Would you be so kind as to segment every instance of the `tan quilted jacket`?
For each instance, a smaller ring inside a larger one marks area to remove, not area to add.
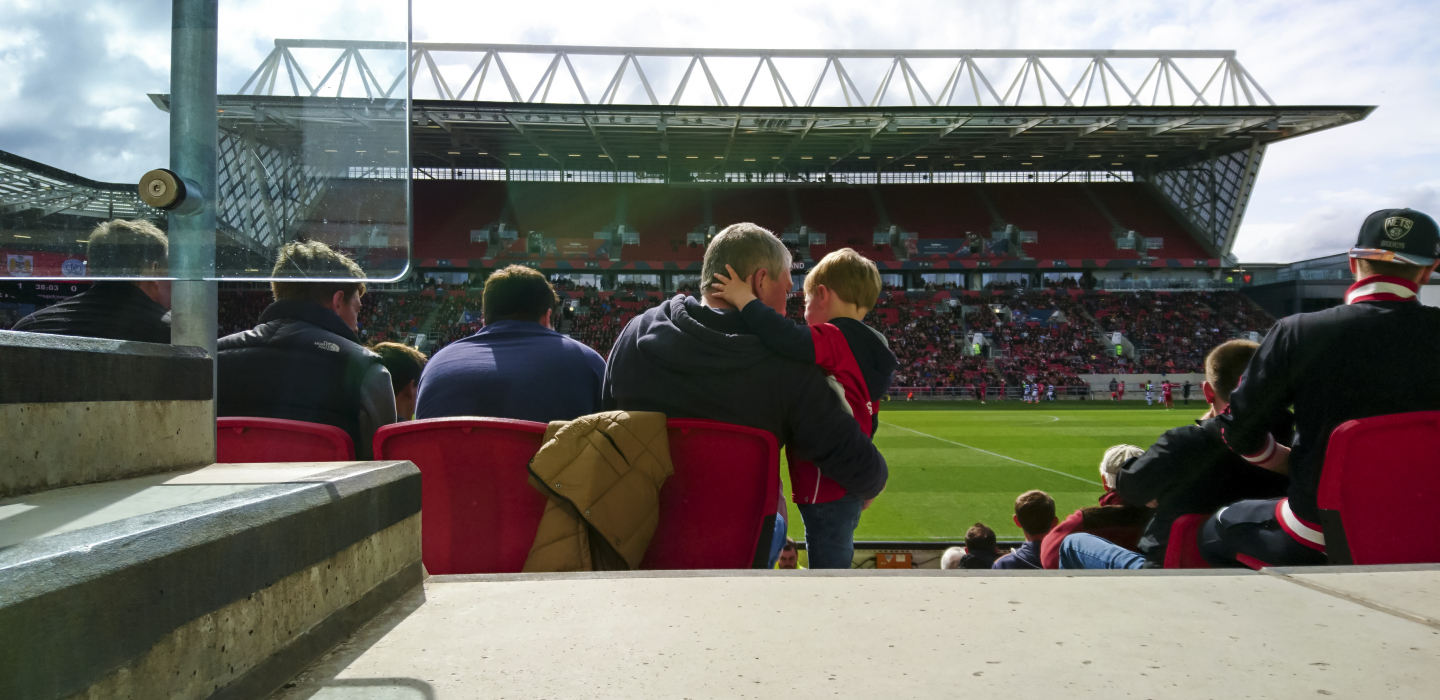
[[[637,569],[655,532],[659,514],[659,491],[672,471],[664,413],[612,411],[549,424],[540,450],[530,463],[530,483],[549,497],[523,572],[630,570]]]

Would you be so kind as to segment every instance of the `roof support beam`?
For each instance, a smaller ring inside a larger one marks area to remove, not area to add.
[[[1148,135],[1153,137],[1171,130],[1191,123],[1197,121],[1198,117],[1187,117],[1180,118],[1152,127],[1147,130]]]
[[[1011,138],[1018,136],[1026,131],[1047,121],[1048,117],[1037,117],[1029,120],[1016,127],[1009,129],[1009,135]]]

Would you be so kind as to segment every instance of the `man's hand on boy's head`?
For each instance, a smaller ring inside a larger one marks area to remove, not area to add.
[[[714,274],[715,280],[711,285],[714,295],[739,309],[743,309],[749,302],[757,298],[753,290],[754,274],[747,278],[742,279],[728,263],[725,268],[729,276],[718,272]]]

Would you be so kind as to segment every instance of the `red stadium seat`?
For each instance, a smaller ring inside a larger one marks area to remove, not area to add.
[[[640,567],[644,569],[734,569],[753,567],[768,517],[775,514],[780,490],[778,442],[773,434],[762,430],[701,419],[672,419],[667,422],[674,473],[661,489],[659,525]]]
[[[217,420],[217,461],[223,463],[261,463],[349,461],[356,459],[352,438],[343,430],[334,426],[290,420],[253,417],[222,417]]]
[[[1440,497],[1440,456],[1434,448],[1440,440],[1440,412],[1416,412],[1373,417],[1347,422],[1336,428],[1329,441],[1318,495],[1328,554],[1334,563],[1373,564],[1440,563],[1440,528],[1433,527],[1433,514]]]
[[[1164,568],[1169,569],[1206,569],[1211,568],[1200,552],[1198,538],[1200,530],[1211,515],[1207,514],[1192,514],[1182,516],[1175,521],[1172,527],[1167,547]],[[1237,554],[1237,561],[1250,569],[1258,570],[1271,565],[1244,554]]]
[[[439,418],[392,424],[377,430],[374,440],[375,459],[409,459],[422,472],[422,560],[430,574],[520,573],[529,554],[547,498],[528,483],[528,462],[539,450],[547,425],[537,422],[492,418]]]
[[[1201,569],[1210,567],[1200,553],[1198,539],[1200,529],[1209,518],[1210,514],[1194,514],[1182,516],[1174,521],[1171,529],[1164,562],[1164,569]]]

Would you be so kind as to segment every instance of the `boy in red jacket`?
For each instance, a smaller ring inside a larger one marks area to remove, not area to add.
[[[749,280],[743,280],[727,265],[728,277],[718,274],[712,287],[718,296],[738,309],[748,328],[776,354],[816,364],[828,374],[832,387],[866,434],[872,436],[878,426],[879,401],[887,391],[898,363],[883,336],[861,321],[875,307],[881,288],[881,278],[875,264],[848,247],[828,254],[805,276],[806,325],[796,324],[755,299]],[[811,568],[850,568],[854,552],[853,537],[862,510],[870,505],[822,474],[813,463],[788,458],[793,498],[805,524],[808,559]]]

